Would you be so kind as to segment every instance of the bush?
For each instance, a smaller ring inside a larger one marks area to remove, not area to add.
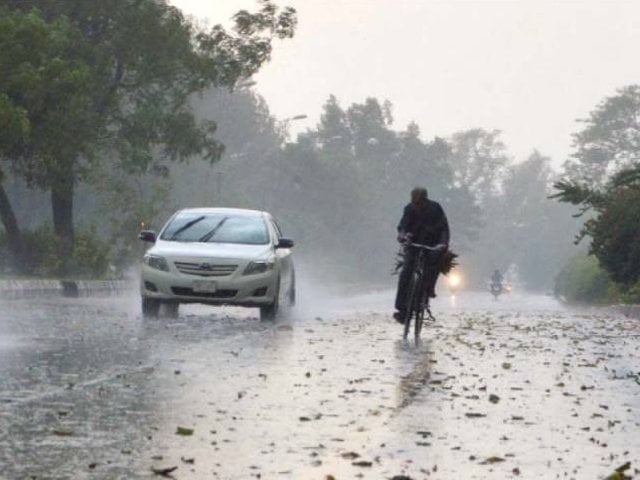
[[[58,254],[60,250],[60,241],[50,226],[46,225],[31,231],[22,232],[22,239],[25,255],[22,263],[18,265],[11,264],[11,256],[7,250],[6,241],[4,234],[0,236],[0,248],[2,252],[2,262],[0,266],[4,272],[45,277],[56,277],[61,270],[63,261]],[[75,242],[69,267],[69,276],[80,278],[99,278],[105,276],[109,263],[110,245],[105,241],[92,229],[76,231]]]
[[[632,304],[640,304],[640,281],[628,288],[623,291],[620,296],[621,303]]]
[[[613,191],[609,196],[607,204],[598,217],[590,225],[590,235],[592,239],[591,250],[597,257],[602,265],[610,274],[613,280],[628,288],[640,281],[640,243],[638,239],[640,235],[640,189],[623,188]]]
[[[571,303],[584,303],[597,304],[606,303],[612,301],[616,296],[617,287],[610,279],[608,275],[600,266],[598,261],[595,257],[582,253],[572,257],[555,279],[555,294],[564,300]]]

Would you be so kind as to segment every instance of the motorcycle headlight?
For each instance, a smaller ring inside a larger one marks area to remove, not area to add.
[[[145,264],[154,269],[168,272],[169,268],[168,263],[165,258],[160,256],[154,255],[145,255],[143,260]]]
[[[255,261],[249,263],[245,269],[242,275],[252,275],[266,273],[274,268],[274,261]]]

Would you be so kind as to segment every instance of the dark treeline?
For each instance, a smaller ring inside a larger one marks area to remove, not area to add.
[[[461,254],[461,268],[470,286],[482,287],[493,268],[509,271],[511,279],[529,288],[550,289],[555,276],[574,247],[571,240],[579,227],[571,220],[570,209],[548,199],[553,182],[558,179],[547,158],[536,151],[519,163],[510,157],[498,131],[474,129],[425,141],[416,123],[396,131],[391,103],[371,98],[343,109],[335,97],[327,99],[318,127],[299,135],[296,141],[287,141],[289,121],[276,121],[261,98],[248,89],[212,89],[193,99],[197,117],[216,121],[216,137],[227,147],[220,161],[214,164],[193,157],[188,163],[174,164],[157,160],[145,174],[132,175],[117,168],[98,169],[78,193],[78,223],[95,226],[112,240],[114,263],[121,268],[139,256],[135,238],[142,223],[157,228],[173,210],[187,206],[229,206],[266,209],[277,215],[284,229],[299,242],[298,255],[303,258],[312,275],[349,281],[387,282],[394,263],[396,225],[410,190],[417,185],[427,185],[431,197],[442,203],[448,214],[454,236],[453,248]],[[16,198],[29,198],[21,189]]]
[[[453,248],[461,254],[461,269],[471,287],[482,287],[494,268],[510,272],[510,279],[528,288],[551,289],[555,276],[575,248],[572,241],[579,224],[570,217],[573,210],[548,199],[558,175],[552,169],[550,159],[535,151],[526,159],[517,162],[510,156],[497,130],[470,129],[448,137],[424,138],[417,124],[412,123],[403,129],[395,129],[392,103],[370,98],[343,108],[335,97],[330,96],[325,103],[317,127],[302,134],[293,142],[286,141],[288,121],[274,122],[261,98],[246,90],[230,94],[217,91],[199,100],[199,114],[216,118],[221,139],[227,146],[227,154],[212,169],[200,163],[181,169],[173,177],[175,198],[183,200],[187,205],[208,204],[264,208],[277,214],[287,232],[299,241],[298,254],[307,258],[315,272],[336,275],[344,279],[378,281],[388,280],[394,261],[396,225],[410,190],[417,185],[426,185],[432,198],[442,203],[448,214],[453,232]]]

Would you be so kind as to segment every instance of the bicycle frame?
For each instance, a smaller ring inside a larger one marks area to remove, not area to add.
[[[426,245],[413,243],[408,243],[406,247],[418,249],[418,254],[414,263],[407,294],[407,307],[404,320],[404,338],[407,338],[410,328],[412,316],[415,320],[414,332],[417,339],[420,335],[423,323],[425,310],[428,311],[428,303],[429,299],[425,291],[424,282],[426,263],[426,256],[429,251],[434,252],[438,250],[436,247],[431,247]],[[429,311],[429,316],[433,318],[430,313]]]

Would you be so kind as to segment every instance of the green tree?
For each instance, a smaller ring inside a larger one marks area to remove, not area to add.
[[[526,161],[510,166],[503,182],[500,213],[497,217],[498,231],[501,237],[497,243],[502,247],[498,250],[516,267],[520,275],[520,279],[528,288],[539,289],[550,287],[560,267],[573,252],[572,238],[579,229],[577,222],[569,217],[571,209],[552,201],[548,197],[552,191],[553,182],[557,175],[551,167],[551,159],[534,150]]]
[[[640,85],[631,85],[619,89],[615,95],[604,99],[586,119],[581,121],[585,125],[581,131],[573,135],[575,151],[565,165],[567,177],[578,182],[584,182],[593,187],[600,187],[604,185],[609,177],[617,171],[637,165],[640,160],[640,124],[638,120],[640,116]]]
[[[591,250],[600,261],[601,265],[609,272],[613,280],[626,286],[630,286],[640,281],[640,208],[640,183],[633,188],[617,188],[609,195],[606,207],[601,212],[596,221],[592,222],[589,227],[589,233],[592,239]]]
[[[580,206],[582,214],[589,214],[577,239],[590,238],[589,252],[597,257],[601,266],[607,271],[613,280],[628,288],[640,280],[640,202],[640,127],[637,120],[640,114],[640,86],[633,85],[618,90],[617,95],[607,98],[597,106],[586,122],[586,127],[574,136],[576,150],[571,159],[566,165],[566,178],[555,185],[557,192],[553,197],[567,203]]]
[[[391,113],[391,104],[387,101],[382,106],[376,98],[368,97],[363,104],[353,103],[346,112],[349,128],[352,133],[353,143],[356,159],[371,163],[383,158],[387,158],[397,150],[395,134],[390,128],[392,120]]]
[[[217,123],[216,137],[225,144],[225,153],[214,166],[207,162],[193,162],[188,169],[176,164],[171,167],[174,197],[184,204],[199,205],[231,205],[248,208],[265,207],[264,202],[273,197],[275,187],[288,188],[290,185],[278,181],[277,173],[282,173],[288,167],[279,162],[283,139],[280,134],[277,121],[271,114],[263,98],[246,89],[239,89],[232,91],[225,89],[212,89],[203,93],[198,99],[195,109],[198,118],[209,118]]]
[[[454,174],[454,185],[459,186],[465,186],[473,193],[479,205],[485,203],[490,197],[499,193],[499,185],[506,167],[510,162],[505,146],[499,137],[501,132],[497,130],[488,131],[481,129],[473,129],[455,133],[450,140],[452,152],[451,163]]]
[[[66,18],[60,17],[51,22],[45,21],[38,11],[14,12],[0,9],[0,69],[3,73],[0,77],[0,120],[2,124],[0,140],[0,159],[32,183],[48,184],[58,205],[60,191],[68,180],[61,171],[68,169],[67,155],[84,155],[88,150],[87,145],[96,139],[88,134],[95,122],[90,102],[90,91],[91,73],[87,65],[65,58],[65,53],[72,49],[74,40],[73,27]],[[17,256],[21,256],[20,233],[16,216],[3,189],[0,194],[2,218],[9,241],[9,246]]]
[[[317,128],[317,136],[324,152],[328,155],[344,156],[349,153],[352,145],[352,133],[349,127],[346,113],[340,106],[335,96],[332,94],[323,106],[323,111],[320,118],[320,122]]]
[[[553,196],[564,202],[580,205],[583,213],[589,212],[592,216],[585,221],[578,239],[591,238],[589,252],[597,257],[601,265],[615,281],[627,288],[640,281],[640,199],[640,166],[620,171],[611,178],[604,188],[596,189],[584,184],[564,180],[555,185],[558,193]]]
[[[164,1],[148,0],[106,0],[99,2],[28,0],[8,0],[1,19],[18,25],[14,34],[0,37],[2,71],[12,72],[0,90],[13,109],[25,113],[29,135],[21,149],[12,149],[10,157],[29,181],[51,192],[54,231],[63,241],[63,254],[69,252],[73,244],[73,200],[76,184],[84,180],[96,162],[115,162],[127,172],[142,173],[160,159],[172,161],[185,160],[196,155],[213,162],[220,157],[224,147],[214,137],[216,126],[212,121],[197,122],[190,105],[190,97],[210,86],[232,86],[239,80],[253,74],[271,56],[271,39],[292,37],[296,22],[295,11],[289,8],[280,12],[270,0],[261,0],[258,13],[241,11],[236,14],[234,27],[230,32],[217,25],[207,32],[198,29],[177,9]],[[25,36],[19,26],[36,24],[45,34]]]

